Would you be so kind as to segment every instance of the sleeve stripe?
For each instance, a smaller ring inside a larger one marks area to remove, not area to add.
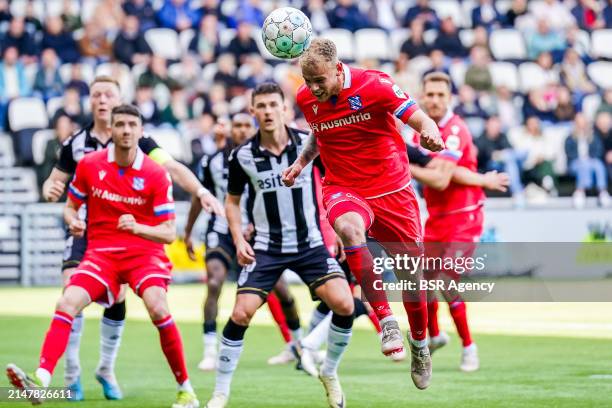
[[[401,118],[406,111],[412,106],[416,104],[415,100],[409,99],[404,102],[395,110],[394,114],[397,118]]]
[[[463,154],[459,151],[455,151],[446,149],[439,153],[442,156],[446,156],[457,160],[461,158]]]
[[[154,212],[157,212],[165,210],[174,210],[175,208],[175,204],[172,202],[168,203],[164,203],[154,207]]]
[[[71,183],[69,186],[69,192],[73,194],[76,197],[82,200],[84,200],[87,196],[88,195],[80,191]]]
[[[157,211],[153,214],[156,216],[160,216],[169,214],[173,214],[176,212],[172,209],[169,210]]]

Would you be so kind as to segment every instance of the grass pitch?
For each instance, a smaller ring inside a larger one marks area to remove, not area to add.
[[[431,387],[424,391],[417,390],[410,381],[409,362],[391,363],[380,354],[378,340],[366,320],[360,319],[340,369],[340,375],[347,398],[347,406],[355,407],[612,407],[612,343],[610,327],[605,321],[610,315],[608,306],[581,304],[566,305],[556,304],[479,304],[472,307],[476,330],[475,338],[479,347],[482,369],[475,373],[466,374],[459,371],[460,344],[454,335],[450,344],[434,354],[434,375]],[[106,402],[92,374],[98,358],[99,307],[93,305],[87,315],[81,353],[86,402],[74,406],[95,407],[169,407],[175,398],[175,384],[160,349],[156,328],[146,321],[138,299],[131,296],[128,300],[128,319],[117,365],[117,374],[125,394],[124,401]],[[279,352],[283,346],[278,330],[267,323],[267,314],[263,309],[255,324],[247,331],[245,349],[233,382],[230,407],[326,407],[324,392],[318,381],[288,366],[272,367],[266,365],[267,358]],[[42,339],[48,327],[54,301],[59,292],[57,288],[30,289],[4,288],[0,290],[0,363],[14,362],[29,371],[35,368]],[[201,327],[199,323],[202,288],[173,286],[171,290],[171,305],[182,332],[191,378],[202,405],[212,393],[215,373],[201,373],[195,368],[201,356]],[[526,313],[527,323],[539,323],[543,330],[538,332],[526,326],[535,335],[525,336],[522,332],[502,329],[525,319],[520,313]],[[232,305],[233,287],[228,287],[223,297],[219,322],[221,328]],[[298,298],[305,326],[312,306],[303,290],[294,290]],[[54,376],[53,385],[62,386],[62,360]],[[48,407],[66,407],[69,403],[47,402]],[[0,402],[0,406],[27,406],[21,403]],[[452,330],[445,315],[440,323]],[[507,334],[484,334],[483,331],[499,331]],[[489,330],[478,330],[489,322]],[[563,333],[583,337],[564,337]],[[494,316],[498,319],[496,327],[492,320]]]

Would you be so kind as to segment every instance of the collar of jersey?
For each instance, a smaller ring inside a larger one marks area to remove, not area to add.
[[[140,148],[138,148],[137,151],[136,157],[131,167],[135,170],[141,170],[144,159],[144,154]],[[115,152],[114,147],[111,147],[107,149],[107,159],[109,163],[111,163],[115,162]]]
[[[438,123],[438,127],[440,128],[444,128],[452,118],[454,116],[454,112],[449,108],[446,113]]]
[[[257,154],[266,156],[271,157],[276,156],[260,144],[261,140],[261,134],[259,130],[255,136],[253,140],[252,148],[254,153]],[[295,149],[297,145],[297,141],[296,136],[293,130],[289,127],[285,126],[285,128],[288,134],[289,140],[287,145],[281,154],[281,155],[290,150]]]

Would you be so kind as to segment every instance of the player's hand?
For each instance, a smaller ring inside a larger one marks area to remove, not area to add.
[[[118,220],[117,229],[130,232],[134,234],[138,233],[137,232],[138,224],[135,219],[133,215],[129,214],[123,214]]]
[[[253,237],[255,230],[254,231],[254,226],[252,223],[248,223],[248,224],[242,233],[244,238],[247,242],[251,240]]]
[[[296,161],[290,166],[282,171],[281,180],[285,186],[290,187],[294,185],[296,179],[300,174],[304,167]]]
[[[433,131],[429,131],[428,129],[423,129],[420,134],[420,142],[421,146],[433,152],[441,151],[445,148],[445,144],[437,130]]]
[[[238,263],[242,266],[252,264],[255,260],[255,254],[251,246],[247,241],[241,241],[236,244],[236,251]]]
[[[507,173],[499,173],[496,171],[490,171],[484,174],[484,178],[485,180],[483,186],[486,189],[494,191],[506,192],[510,183],[509,177]]]
[[[84,236],[84,234],[86,227],[86,223],[82,220],[75,218],[70,223],[68,227],[70,232],[72,236],[80,238]]]
[[[207,212],[212,214],[213,213],[221,217],[225,217],[225,211],[223,206],[219,200],[211,193],[207,190],[203,191],[205,192],[199,194],[200,203],[203,209]]]
[[[185,234],[184,239],[184,241],[189,259],[193,261],[196,261],[195,250],[194,252],[193,242],[190,234]]]
[[[342,241],[340,237],[336,235],[335,252],[335,256],[338,262],[341,263],[345,261],[346,259],[346,255],[344,251],[344,246]]]
[[[44,192],[43,190],[43,198],[48,202],[56,202],[60,199],[64,192],[65,188],[65,184],[59,180],[54,180]]]

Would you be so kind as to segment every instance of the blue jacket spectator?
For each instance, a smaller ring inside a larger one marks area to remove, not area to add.
[[[410,35],[408,39],[403,43],[400,49],[400,52],[407,55],[410,58],[415,58],[415,57],[429,54],[430,50],[430,46],[426,44],[423,37],[424,31],[424,24],[423,20],[418,18],[413,20],[410,25]]]
[[[10,10],[10,5],[8,1],[9,0],[0,0],[0,22],[11,21],[12,17]]]
[[[533,60],[537,58],[541,53],[546,52],[557,53],[561,52],[565,49],[566,45],[564,37],[559,33],[551,30],[546,19],[540,19],[537,24],[537,31],[528,36],[527,45],[528,58]]]
[[[489,30],[494,27],[500,25],[502,18],[495,6],[494,2],[491,0],[480,0],[480,5],[474,8],[471,13],[472,27],[483,26]]]
[[[330,25],[334,28],[339,28],[348,30],[353,32],[360,29],[367,28],[371,26],[367,16],[362,13],[354,2],[353,0],[338,0],[337,5],[329,14],[329,19]]]
[[[155,11],[150,1],[151,0],[126,0],[123,6],[124,11],[126,15],[131,15],[137,17],[140,24],[141,31],[145,31],[149,29],[157,26],[155,15]]]
[[[180,32],[186,29],[195,28],[199,23],[201,16],[199,10],[194,9],[191,4],[191,0],[165,0],[164,4],[157,13],[157,18],[160,26],[166,28],[170,28]]]
[[[202,0],[202,6],[199,11],[201,16],[206,17],[204,16],[213,15],[217,17],[218,22],[228,28],[236,28],[237,24],[236,20],[232,16],[228,16],[224,14],[221,8],[220,0]]]
[[[113,54],[115,59],[131,67],[136,64],[144,63],[148,63],[152,51],[145,39],[139,25],[139,21],[137,17],[133,15],[127,15],[123,22],[122,29],[114,40],[113,47]]]
[[[30,95],[31,90],[26,77],[24,66],[19,60],[19,55],[16,47],[9,47],[4,52],[3,58],[0,64],[0,129],[6,129],[7,122],[6,118],[8,103],[14,98]]]
[[[612,0],[608,0],[607,5],[604,9],[602,15],[603,13],[604,24],[605,22],[605,27],[609,29],[612,28]]]
[[[445,55],[451,58],[462,58],[467,57],[468,51],[461,41],[455,25],[451,17],[447,17],[442,20],[440,27],[440,31],[433,45],[433,48],[439,49],[444,52]]]
[[[423,19],[425,23],[425,30],[434,29],[438,29],[440,22],[436,13],[434,9],[429,6],[429,0],[418,0],[416,5],[408,9],[408,10],[404,18],[403,25],[404,27],[408,27],[413,19],[419,18]]]
[[[56,52],[62,63],[73,63],[79,61],[80,55],[77,44],[71,33],[65,31],[63,25],[61,18],[57,16],[52,16],[47,18],[41,46],[42,49],[51,48]]]
[[[590,5],[590,1],[579,0],[578,4],[573,8],[572,8],[571,12],[575,19],[580,29],[590,31],[597,28],[599,15],[597,11],[593,9]]]
[[[259,6],[260,0],[241,0],[239,5],[236,11],[236,20],[239,22],[247,22],[253,25],[260,27],[262,26],[266,16],[265,16],[263,12]]]
[[[25,56],[35,60],[39,51],[37,48],[35,38],[26,30],[24,17],[14,17],[11,21],[8,30],[2,39],[2,49],[13,46],[17,48],[22,58]]]
[[[50,48],[43,50],[41,57],[41,63],[34,80],[34,87],[33,85],[34,94],[42,98],[45,102],[54,97],[61,96],[64,91],[64,85],[59,72],[59,62],[56,54],[54,50]]]

